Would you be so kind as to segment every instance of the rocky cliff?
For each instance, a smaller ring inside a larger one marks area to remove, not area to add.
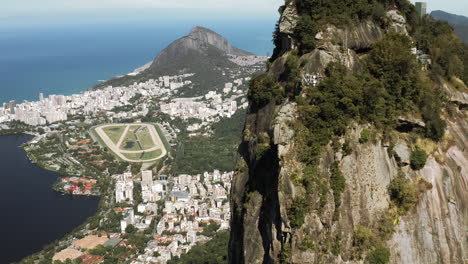
[[[442,115],[447,125],[444,136],[438,141],[418,136],[413,129],[398,128],[383,130],[368,122],[352,121],[347,124],[345,132],[338,134],[321,148],[315,171],[308,171],[310,166],[301,159],[304,141],[298,140],[300,112],[299,98],[306,98],[305,87],[297,93],[297,97],[269,103],[252,110],[247,118],[231,195],[232,219],[229,251],[231,263],[466,263],[468,256],[468,123],[466,108],[467,86],[458,80],[446,81],[441,78],[432,84],[443,90],[448,98],[447,109]],[[338,62],[346,66],[351,73],[359,72],[374,43],[393,31],[408,36],[411,29],[404,14],[393,6],[385,10],[385,24],[370,20],[348,25],[323,24],[314,38],[317,44],[312,51],[299,55],[300,87],[309,86],[306,75],[316,75],[319,81],[326,78],[328,64]],[[295,1],[289,1],[281,10],[282,14],[278,27],[281,46],[276,48],[280,51],[267,73],[282,87],[286,87],[282,77],[288,69],[288,61],[299,45],[294,29],[299,24]],[[414,187],[413,205],[403,209],[395,201],[393,185],[398,178]],[[422,169],[413,167],[413,152],[421,148],[429,155]],[[426,125],[416,113],[408,113],[412,118],[402,120],[420,129]],[[299,208],[308,208],[298,222]],[[344,178],[342,191],[338,186],[340,177]],[[306,178],[308,174],[315,175],[309,183]]]

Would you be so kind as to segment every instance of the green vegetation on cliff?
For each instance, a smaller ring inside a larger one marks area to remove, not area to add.
[[[346,260],[365,259],[366,263],[388,263],[390,259],[390,250],[384,246],[393,233],[399,217],[411,211],[417,204],[422,194],[431,188],[430,183],[416,177],[408,178],[402,173],[388,185],[391,203],[384,215],[376,221],[363,220],[355,231],[352,249],[342,242],[341,233],[348,232],[342,224],[348,213],[340,215],[341,200],[346,186],[346,178],[340,170],[340,154],[350,155],[354,145],[362,150],[369,149],[371,141],[374,145],[380,139],[385,142],[399,131],[409,132],[402,125],[408,122],[411,137],[431,139],[436,142],[443,138],[446,128],[446,122],[443,117],[447,100],[441,88],[441,80],[463,78],[466,72],[462,63],[468,60],[452,29],[445,24],[427,18],[419,19],[413,6],[406,0],[370,1],[350,0],[343,1],[319,0],[291,0],[285,3],[289,9],[292,1],[296,4],[299,17],[293,33],[279,33],[279,26],[274,34],[275,54],[282,58],[273,57],[269,74],[277,79],[265,83],[266,75],[252,81],[249,93],[251,102],[252,127],[263,121],[265,116],[272,122],[278,112],[270,101],[279,104],[283,101],[295,103],[281,108],[275,121],[281,120],[284,110],[293,105],[297,109],[298,117],[288,123],[294,132],[294,142],[291,150],[286,154],[280,152],[279,166],[290,170],[290,179],[294,185],[294,196],[281,205],[287,208],[286,219],[280,219],[291,227],[291,239],[285,239],[277,259],[282,263],[289,263],[297,251],[313,251],[324,256],[339,255],[343,247],[347,252],[341,255]],[[351,48],[340,43],[347,42],[349,30],[354,35],[353,27],[369,19],[382,27],[383,37],[377,35],[370,46]],[[313,223],[304,224],[312,212],[322,219],[327,219],[334,203],[335,213],[329,230],[321,231],[319,240],[307,233]],[[280,178],[280,188],[287,189],[284,174],[270,175],[261,170],[258,162],[251,162],[247,186],[265,184],[260,179],[266,175]],[[257,134],[252,135],[250,130],[246,130],[248,150],[257,155],[264,152],[264,148],[258,148],[258,136],[266,130],[257,128]],[[396,13],[385,14],[389,10],[394,10],[394,4],[406,19],[408,34],[402,29],[388,30],[395,25]],[[417,151],[412,154],[412,169],[417,170],[423,168],[427,158],[427,153]],[[307,85],[302,80],[303,74],[319,74],[318,85]],[[316,34],[328,23],[340,28],[346,27],[346,35],[339,30],[333,32],[333,28],[316,38]],[[350,132],[350,126],[357,125],[368,127],[362,131],[358,141],[355,131]],[[295,16],[293,9],[283,15],[286,27],[291,24],[287,19]],[[424,124],[405,120],[406,116],[423,119]],[[421,49],[430,56],[414,52],[414,48]],[[278,98],[274,91],[283,91],[283,98]],[[339,62],[346,62],[348,66],[344,66]],[[269,192],[265,192],[264,197],[268,197]],[[270,158],[268,162],[277,162]]]
[[[418,47],[426,53],[431,55],[432,63],[431,69],[434,74],[444,77],[450,77],[454,75],[458,77],[462,78],[466,81],[468,80],[466,76],[468,68],[465,70],[463,61],[466,61],[468,56],[466,47],[456,36],[453,31],[453,27],[446,22],[434,19],[429,16],[426,16],[421,20],[414,36]]]
[[[396,5],[411,21],[415,21],[416,16],[414,6],[406,0],[386,0],[382,1],[374,0],[348,0],[344,1],[322,0],[295,0],[296,6],[300,17],[297,25],[295,29],[295,38],[297,39],[300,53],[303,54],[310,52],[316,48],[316,35],[324,24],[333,24],[339,26],[356,24],[362,21],[373,20],[379,23],[386,23],[385,13],[385,9],[392,5]]]
[[[389,249],[384,247],[378,247],[372,251],[368,257],[368,260],[370,264],[385,264],[389,263],[390,259],[390,254],[391,256]]]
[[[428,157],[427,153],[422,149],[418,148],[416,150],[411,153],[410,159],[411,167],[415,170],[419,170],[425,167],[425,165]]]
[[[416,204],[417,200],[417,192],[415,187],[409,179],[403,177],[399,177],[391,181],[388,187],[389,194],[391,199],[398,207],[404,213],[408,212]]]
[[[251,80],[250,84],[250,88],[248,92],[248,98],[251,104],[251,109],[257,109],[261,108],[265,106],[272,101],[278,104],[281,103],[284,96],[284,92],[282,87],[278,84],[276,82],[270,75],[266,74],[262,74]]]

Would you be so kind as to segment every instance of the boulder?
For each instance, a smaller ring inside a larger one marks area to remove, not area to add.
[[[401,144],[397,144],[394,149],[395,153],[395,158],[397,162],[400,167],[407,166],[410,164],[411,149],[405,145]]]
[[[280,20],[279,29],[280,33],[287,34],[293,34],[299,19],[299,17],[294,1],[290,1],[288,5],[285,8],[281,16]]]
[[[386,13],[387,19],[388,17],[391,21],[391,25],[390,23],[388,30],[391,32],[395,32],[400,33],[408,36],[408,32],[406,26],[407,22],[406,19],[399,11],[395,10],[391,10]]]

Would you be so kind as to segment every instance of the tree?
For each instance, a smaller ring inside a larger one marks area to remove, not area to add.
[[[388,248],[382,247],[383,246],[379,246],[376,248],[369,254],[368,259],[369,263],[372,264],[385,264],[389,263],[391,254]]]
[[[331,173],[330,184],[333,191],[334,197],[335,206],[335,210],[341,206],[341,196],[345,189],[346,185],[346,180],[341,171],[339,168],[339,164],[336,160],[332,166]]]
[[[359,143],[363,144],[368,142],[370,139],[370,131],[367,129],[363,129],[360,136],[359,141]]]
[[[295,35],[299,44],[299,49],[302,54],[309,53],[315,49],[316,42],[315,37],[319,30],[315,22],[310,15],[305,14],[301,16],[297,25],[295,29]]]
[[[193,247],[187,254],[183,254],[179,257],[175,257],[168,261],[168,264],[188,264],[192,263],[217,264],[228,264],[228,253],[229,231],[221,231],[215,235],[212,239],[204,244],[198,244]]]
[[[304,223],[306,214],[309,212],[310,208],[309,202],[304,198],[297,198],[293,200],[293,203],[290,208],[288,213],[290,221],[291,227],[296,228],[301,227]]]
[[[411,52],[412,45],[409,37],[395,33],[390,33],[374,44],[367,60],[367,66],[369,73],[382,82],[387,94],[386,98],[387,104],[392,107],[391,112],[405,110],[409,109],[419,97],[419,90],[417,85],[419,66],[417,65],[416,58]]]
[[[421,170],[425,166],[428,156],[426,152],[418,147],[417,148],[417,149],[411,153],[410,158],[410,164],[413,170]]]
[[[137,229],[132,225],[128,225],[125,230],[125,232],[129,234],[133,234],[137,232]]]
[[[270,75],[266,74],[262,74],[254,78],[250,81],[248,95],[247,95],[252,105],[252,110],[256,111],[265,106],[272,101],[278,104],[281,103],[284,96],[284,91],[282,87],[278,84],[275,81]]]
[[[359,225],[354,232],[354,238],[353,245],[359,249],[361,251],[363,251],[372,247],[374,243],[375,239],[375,236],[371,229],[367,227]]]
[[[400,210],[400,212],[404,214],[410,210],[416,204],[418,200],[418,196],[417,191],[413,184],[411,183],[409,179],[402,177],[398,177],[391,181],[388,187],[389,192],[391,200],[395,203]]]

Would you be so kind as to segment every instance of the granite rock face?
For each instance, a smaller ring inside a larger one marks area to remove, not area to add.
[[[213,31],[203,27],[197,26],[192,29],[189,35],[178,39],[166,48],[156,57],[151,66],[151,68],[164,66],[171,63],[179,58],[189,56],[193,53],[208,55],[209,49],[211,49],[213,53],[218,53],[220,56],[225,55],[248,56],[252,54],[232,46],[224,37]]]
[[[399,166],[407,166],[410,164],[410,160],[411,150],[408,146],[401,144],[397,144],[395,147],[395,158]]]
[[[406,18],[397,10],[391,10],[386,13],[387,18],[391,19],[391,23],[388,29],[388,31],[393,32],[398,32],[403,34],[408,35],[408,32],[406,26]]]
[[[284,34],[288,34],[292,35],[296,26],[298,22],[298,18],[299,18],[297,10],[295,6],[295,2],[294,1],[290,1],[285,8],[281,16],[279,24],[279,32]]]
[[[318,33],[315,37],[317,40],[317,49],[316,49],[310,53],[303,55],[302,59],[308,61],[304,67],[304,72],[310,74],[324,77],[326,68],[330,62],[339,62],[343,64],[353,71],[357,71],[360,67],[359,54],[370,50],[372,43],[379,39],[384,35],[385,31],[374,23],[375,22],[368,21],[360,23],[356,26],[347,26],[340,28],[329,24],[324,30]]]
[[[335,214],[335,196],[330,188],[326,194],[328,198],[321,211],[312,211],[305,216],[305,222],[301,227],[292,228],[290,210],[294,199],[303,196],[304,190],[296,181],[302,176],[305,165],[301,163],[297,152],[299,147],[294,139],[296,132],[293,125],[297,117],[297,105],[288,101],[278,106],[271,104],[248,115],[236,173],[233,182],[231,197],[232,218],[231,227],[231,238],[229,246],[230,263],[280,263],[286,256],[289,263],[314,263],[365,264],[365,255],[357,258],[353,232],[360,226],[379,227],[381,219],[392,209],[388,186],[395,177],[404,177],[415,183],[424,182],[427,190],[421,194],[418,204],[406,216],[391,220],[396,230],[384,245],[391,250],[390,263],[438,263],[442,264],[463,263],[468,257],[468,116],[465,107],[455,107],[453,115],[449,120],[446,135],[440,143],[431,145],[428,162],[422,170],[416,172],[410,168],[411,143],[409,134],[401,132],[391,150],[390,144],[378,136],[363,145],[359,143],[361,131],[370,126],[354,124],[349,127],[346,136],[353,151],[348,155],[335,150],[330,143],[322,153],[319,168],[325,177],[329,177],[333,164],[337,163],[346,180],[346,186],[341,198],[341,208]],[[353,71],[359,70],[360,58],[387,32],[397,31],[402,34],[407,34],[404,18],[397,11],[387,14],[392,22],[386,29],[371,22],[364,22],[356,26],[343,27],[327,26],[316,36],[318,45],[315,50],[302,56],[301,61],[306,61],[301,69],[302,73],[322,75],[329,62],[336,61],[341,62]],[[456,90],[448,84],[444,88],[453,105],[461,104],[468,94],[466,88]],[[269,74],[278,77],[284,69],[284,64],[289,53],[285,52],[272,63]],[[269,135],[271,148],[259,160],[257,154],[258,144],[256,139],[262,135]],[[409,126],[422,127],[424,122],[415,117],[401,117],[400,122]],[[314,198],[306,201],[313,205],[321,202],[317,193]],[[285,33],[290,32],[289,26],[283,28]],[[339,244],[339,251],[331,250]],[[291,11],[285,11],[290,18]],[[286,25],[294,25],[291,20]]]

